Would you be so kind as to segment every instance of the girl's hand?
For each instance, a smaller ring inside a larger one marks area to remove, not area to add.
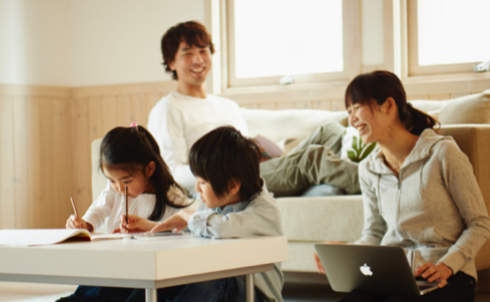
[[[90,232],[92,232],[94,228],[93,227],[91,224],[76,216],[75,215],[71,215],[68,219],[66,224],[66,228],[69,229],[86,229]]]
[[[420,276],[430,282],[439,281],[439,288],[444,287],[447,283],[447,279],[452,276],[453,272],[452,269],[445,265],[445,264],[441,262],[435,265],[431,263],[426,263],[416,269],[415,275],[416,277]]]
[[[188,225],[188,221],[190,218],[195,212],[195,210],[189,209],[185,209],[183,210],[182,210],[170,217],[166,220],[158,224],[152,229],[151,228],[151,232],[156,232],[170,230],[174,232],[176,232],[184,230]]]
[[[121,219],[120,230],[121,233],[131,233],[146,232],[151,230],[157,223],[140,217],[135,215],[129,215],[128,218],[128,222],[126,225],[126,217],[124,214]]]

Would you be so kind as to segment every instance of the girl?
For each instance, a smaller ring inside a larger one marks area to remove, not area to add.
[[[358,166],[363,197],[365,222],[362,237],[355,243],[360,244],[402,246],[405,250],[415,276],[420,276],[430,282],[438,281],[440,288],[421,297],[413,297],[376,295],[356,290],[346,295],[341,301],[473,301],[475,282],[477,275],[474,258],[490,234],[490,220],[468,158],[458,147],[452,138],[438,135],[433,129],[437,121],[408,104],[403,86],[397,76],[387,71],[377,71],[357,76],[347,87],[345,101],[350,123],[359,131],[365,145],[376,141],[381,149],[371,155]],[[317,261],[320,271],[324,270]]]
[[[92,232],[98,230],[107,220],[107,230],[114,232],[142,232],[151,230],[158,222],[162,221],[176,213],[182,208],[187,207],[187,200],[183,190],[174,180],[167,166],[160,155],[160,150],[153,136],[144,128],[133,122],[129,128],[119,127],[115,128],[106,134],[102,141],[100,149],[100,168],[110,183],[81,219],[72,214],[66,224],[66,228],[84,228]],[[129,225],[125,221],[125,189],[127,185],[128,191]]]

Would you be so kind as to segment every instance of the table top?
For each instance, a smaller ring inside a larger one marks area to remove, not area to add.
[[[0,247],[0,275],[25,275],[92,278],[144,280],[165,280],[220,271],[233,270],[287,261],[287,237],[262,237],[231,239],[209,239],[192,237],[182,238],[155,240],[145,240],[131,239],[76,243],[68,243],[31,247]]]

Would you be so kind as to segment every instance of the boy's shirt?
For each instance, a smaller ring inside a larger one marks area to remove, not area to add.
[[[222,209],[218,208],[208,209],[204,203],[200,205],[195,214],[189,219],[188,224],[189,229],[196,235],[207,238],[238,238],[264,236],[283,236],[280,212],[271,193],[269,193],[264,185],[262,191],[254,196],[249,200],[226,206]],[[254,283],[264,301],[283,301],[281,293],[284,280],[283,274],[280,269],[280,264],[276,263],[273,270],[261,273],[254,274]]]

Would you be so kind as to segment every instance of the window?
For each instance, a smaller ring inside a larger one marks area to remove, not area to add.
[[[352,75],[360,72],[359,15],[359,0],[301,0],[226,0],[228,64],[227,71],[227,87],[235,87],[269,85],[278,85],[284,76],[292,76],[294,83],[300,83],[334,81],[348,81]]]
[[[488,36],[488,14],[490,10],[490,0],[468,0],[464,1],[456,0],[424,0],[422,1],[408,1],[408,50],[409,76],[425,75],[449,73],[466,73],[473,72],[474,65],[490,59],[490,40]]]

